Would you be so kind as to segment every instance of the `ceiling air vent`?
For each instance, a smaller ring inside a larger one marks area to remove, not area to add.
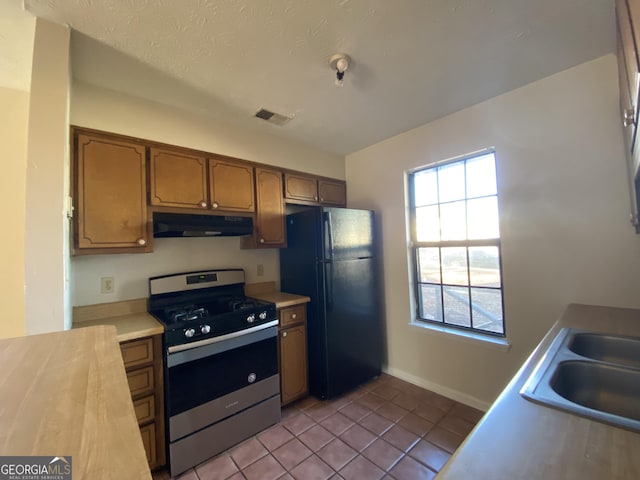
[[[287,117],[287,116],[276,113],[263,108],[256,112],[254,116],[258,118],[262,119],[268,122],[279,126],[283,126],[291,120],[291,117]]]

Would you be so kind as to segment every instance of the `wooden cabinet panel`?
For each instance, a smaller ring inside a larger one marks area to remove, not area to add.
[[[338,180],[333,180],[306,175],[302,175],[286,172],[284,175],[284,196],[286,200],[292,203],[313,204],[342,206],[346,206],[346,182]]]
[[[155,401],[153,395],[149,395],[138,400],[134,402],[134,410],[139,424],[143,424],[153,420],[155,417]]]
[[[290,307],[281,309],[279,318],[280,322],[280,327],[283,328],[300,323],[304,323],[306,320],[306,305],[297,305]]]
[[[150,205],[189,208],[209,208],[207,192],[207,163],[206,158],[177,150],[150,148]]]
[[[145,147],[134,142],[125,141],[116,136],[87,133],[74,131],[75,151],[74,180],[75,212],[74,253],[104,253],[116,249],[129,253],[150,251],[151,237],[147,220]],[[97,252],[92,249],[103,249]]]
[[[153,345],[153,341],[151,337],[140,340],[135,340],[121,344],[120,346],[124,363],[126,369],[140,365],[147,364],[153,362],[154,354]]]
[[[164,404],[161,335],[156,335],[126,342],[120,344],[135,413],[138,421],[143,442],[149,462],[150,468],[157,468],[165,464],[164,413]]]
[[[145,449],[147,455],[147,459],[151,468],[158,466],[157,445],[156,441],[157,437],[156,429],[154,423],[152,423],[140,428],[143,445]]]
[[[298,326],[284,329],[280,332],[280,354],[281,366],[280,370],[281,380],[281,399],[283,405],[294,400],[305,396],[308,392],[307,351],[306,326],[303,324]]]
[[[311,202],[318,202],[318,191],[316,178],[312,177],[293,174],[289,173],[285,173],[284,178],[284,195],[286,199],[301,200]]]
[[[283,405],[308,395],[307,337],[306,328],[306,304],[300,304],[280,309],[278,313],[281,327],[279,344],[280,360],[281,400]]]
[[[211,158],[209,162],[210,201],[212,209],[230,211],[251,212],[255,212],[254,189],[254,174],[252,165]]]
[[[153,367],[146,367],[144,368],[127,372],[127,379],[129,383],[131,393],[134,397],[141,394],[153,391],[155,382],[154,381],[154,376]]]
[[[343,206],[346,205],[346,183],[339,181],[332,181],[321,179],[318,182],[318,190],[319,200],[321,204],[326,204]]]
[[[284,201],[282,194],[282,176],[281,171],[262,168],[256,168],[255,174],[256,182],[256,192],[257,204],[255,234],[255,240],[258,245],[272,247],[280,247],[286,245]]]
[[[640,196],[638,192],[640,185],[640,175],[638,169],[640,155],[637,129],[639,116],[638,105],[640,86],[640,65],[637,47],[640,43],[640,0],[616,0],[617,38],[617,50],[621,120],[625,142],[629,176],[630,206],[630,214],[631,222],[637,233],[640,233],[640,225],[638,214],[640,207]]]

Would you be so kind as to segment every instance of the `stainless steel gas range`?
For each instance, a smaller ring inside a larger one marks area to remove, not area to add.
[[[167,432],[167,454],[171,476],[176,475],[264,429],[280,420],[280,398],[277,347],[278,323],[274,304],[250,298],[244,296],[244,271],[240,269],[229,269],[182,273],[149,278],[149,312],[165,325],[164,342],[165,405]]]

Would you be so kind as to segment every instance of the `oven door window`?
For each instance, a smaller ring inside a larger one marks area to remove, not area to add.
[[[277,346],[277,337],[269,338],[174,366],[168,368],[167,388],[169,416],[173,416],[210,401],[272,376],[278,373]]]

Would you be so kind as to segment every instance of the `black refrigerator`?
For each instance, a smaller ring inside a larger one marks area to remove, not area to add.
[[[338,208],[308,207],[287,215],[287,248],[280,250],[281,291],[309,296],[311,300],[307,307],[307,327],[310,394],[322,399],[331,398],[346,392],[380,374],[383,354],[383,334],[376,267],[374,232],[374,215],[372,211]]]

